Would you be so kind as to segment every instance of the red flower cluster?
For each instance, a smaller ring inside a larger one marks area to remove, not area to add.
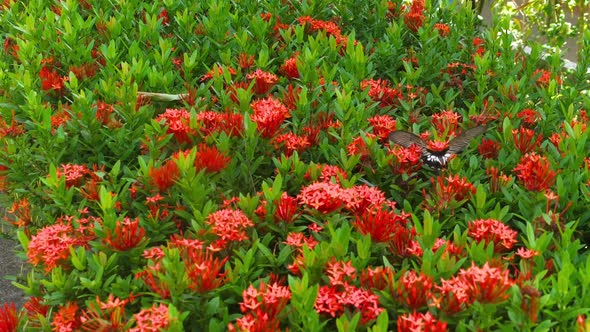
[[[419,28],[423,25],[425,20],[424,11],[425,7],[424,0],[413,0],[408,12],[404,15],[404,22],[408,28],[412,31],[417,32]]]
[[[396,120],[392,117],[388,115],[378,115],[368,119],[368,121],[373,128],[373,133],[382,141],[386,141],[390,133],[396,130]]]
[[[274,137],[271,142],[277,151],[281,146],[285,154],[285,156],[289,157],[295,152],[301,153],[311,146],[307,136],[299,136],[291,132],[286,133],[278,135]]]
[[[261,136],[265,138],[271,138],[276,135],[280,128],[280,127],[285,120],[291,116],[288,108],[278,100],[273,97],[270,97],[252,102],[250,106],[254,111],[251,116],[251,120],[256,123]]]
[[[356,186],[346,189],[342,189],[341,196],[345,204],[346,209],[355,214],[361,214],[371,208],[380,206],[386,202],[385,193],[376,187],[371,187],[367,185],[359,185],[361,186]]]
[[[167,133],[173,134],[176,139],[179,143],[191,143],[191,137],[195,134],[195,130],[190,127],[190,113],[184,109],[166,109],[164,113],[159,115],[156,119],[157,122],[163,121],[168,128]]]
[[[331,213],[344,206],[344,202],[342,198],[342,189],[340,185],[330,182],[315,182],[306,187],[303,188],[297,198],[302,205],[306,205],[322,213]]]
[[[416,310],[427,306],[428,302],[427,301],[432,297],[433,281],[432,277],[426,275],[421,271],[419,275],[413,269],[401,276],[398,282],[397,295],[398,300],[406,306],[407,308]]]
[[[44,227],[35,235],[31,239],[28,247],[27,256],[32,265],[44,265],[45,271],[49,273],[54,267],[65,265],[70,257],[70,247],[74,248],[88,245],[88,242],[94,238],[93,230],[90,221],[94,221],[96,217],[86,221],[91,225],[81,225],[78,227],[74,227],[71,221],[74,219],[69,217],[67,221],[58,218],[55,224]],[[81,223],[82,219],[77,221]]]
[[[523,110],[519,112],[516,116],[523,121],[523,122],[526,126],[531,127],[535,126],[540,119],[541,121],[541,115],[538,111],[531,109],[523,109]]]
[[[355,220],[353,224],[358,232],[364,235],[369,234],[373,242],[390,243],[396,248],[407,248],[412,237],[411,232],[407,226],[411,215],[404,212],[398,213],[382,208],[375,208],[373,209],[366,209],[364,213],[356,215]]]
[[[512,180],[512,176],[508,176],[499,171],[498,169],[494,167],[490,167],[490,168],[486,170],[486,175],[490,176],[489,187],[490,187],[490,191],[493,193],[497,192],[501,190],[501,187],[507,187],[507,186]]]
[[[274,74],[257,69],[256,71],[252,73],[247,75],[247,79],[255,82],[254,87],[254,92],[257,94],[265,94],[270,91],[277,82],[279,78]]]
[[[548,87],[551,80],[554,79],[558,85],[562,85],[562,81],[560,77],[544,69],[538,69],[533,72],[532,77],[536,79],[536,82],[537,86],[542,87]]]
[[[144,228],[139,226],[139,217],[134,219],[127,217],[125,217],[123,221],[117,220],[114,232],[109,229],[106,230],[106,236],[104,240],[109,246],[118,251],[126,251],[137,247],[142,241],[146,239],[145,236],[146,232]]]
[[[229,156],[226,156],[219,151],[216,146],[209,146],[204,143],[200,143],[197,147],[197,151],[195,157],[194,165],[198,172],[199,171],[204,170],[209,173],[215,173],[220,171],[226,168],[229,163],[231,159]]]
[[[63,176],[65,179],[66,184],[66,188],[77,187],[81,185],[82,181],[86,175],[90,173],[90,171],[85,164],[80,165],[68,163],[66,164],[62,164],[56,171],[58,179]]]
[[[63,95],[65,88],[65,81],[67,81],[67,77],[60,76],[56,69],[51,66],[46,65],[42,67],[39,73],[39,76],[41,80],[42,88],[45,91],[49,91],[54,92],[58,95]]]
[[[81,326],[81,316],[79,313],[79,305],[75,302],[69,302],[65,305],[60,307],[54,315],[51,323],[52,331],[66,332],[70,332],[77,331]]]
[[[459,123],[462,119],[461,115],[453,111],[449,110],[445,110],[439,113],[432,114],[431,118],[431,122],[438,134],[442,137],[448,138],[452,136],[454,137],[457,136],[457,131]]]
[[[365,80],[361,82],[360,86],[362,90],[369,88],[368,95],[373,101],[378,102],[381,107],[395,106],[399,105],[399,101],[403,99],[403,94],[401,90],[394,88],[390,88],[390,82],[382,79],[376,80]]]
[[[447,332],[447,322],[438,321],[430,312],[424,313],[419,313],[415,312],[398,316],[397,323],[397,328],[398,332]]]
[[[232,137],[238,137],[242,135],[244,130],[244,118],[242,114],[229,112],[221,113],[210,111],[203,111],[197,115],[197,121],[201,124],[200,131],[206,136],[216,132],[223,132]]]
[[[362,160],[367,159],[370,155],[370,151],[365,141],[362,136],[359,136],[354,138],[352,142],[347,146],[347,149],[349,156],[356,155],[360,155]],[[371,133],[366,133],[365,135],[368,140],[372,140],[378,137]]]
[[[300,74],[298,70],[297,63],[297,54],[284,61],[283,65],[281,66],[280,71],[288,78],[292,79],[296,79],[300,77]]]
[[[160,331],[169,327],[170,322],[169,309],[164,303],[156,304],[155,302],[151,308],[143,309],[140,312],[133,315],[133,319],[136,327],[130,329],[129,332],[145,332],[149,331],[152,332]]]
[[[291,298],[291,293],[288,286],[282,286],[276,282],[272,283],[268,285],[261,281],[258,289],[251,285],[247,289],[243,291],[243,302],[240,303],[240,309],[245,315],[237,320],[235,327],[231,322],[228,326],[228,331],[244,331],[255,332],[280,331],[280,324],[282,313]]]
[[[436,23],[433,27],[437,30],[441,37],[445,37],[449,35],[450,33],[450,29],[449,25],[442,23]]]
[[[357,310],[361,312],[361,322],[364,324],[376,318],[384,309],[379,306],[379,298],[370,291],[350,285],[349,281],[356,279],[356,271],[350,262],[345,263],[332,260],[327,266],[327,273],[330,277],[330,286],[321,286],[314,306],[315,310],[320,314],[326,314],[332,317],[341,316],[347,308],[355,311]]]
[[[389,149],[389,153],[393,154],[394,158],[391,163],[391,167],[394,173],[399,174],[411,174],[416,172],[420,170],[422,166],[422,151],[418,146],[414,145],[408,148],[404,148],[397,145],[393,146],[395,147]]]
[[[462,178],[457,175],[450,175],[446,177],[440,175],[435,178],[432,178],[431,181],[433,188],[432,200],[429,205],[440,211],[449,207],[456,203],[470,198],[476,191],[475,186],[468,181],[467,178]]]
[[[13,109],[12,114],[12,118],[9,125],[5,122],[3,118],[0,116],[0,137],[15,137],[25,133],[24,125],[20,124],[16,119],[15,112]]]
[[[521,127],[517,130],[512,130],[512,133],[515,147],[523,154],[528,153],[532,151],[539,146],[543,139],[541,135],[538,135],[535,139],[535,134],[534,130],[523,127]]]
[[[3,307],[0,307],[0,331],[11,332],[17,332],[17,329],[19,321],[18,315],[15,304],[11,303],[12,304],[4,304]]]
[[[511,250],[517,242],[516,238],[518,233],[506,225],[499,221],[494,219],[480,219],[469,223],[468,226],[468,235],[478,242],[484,241],[488,245],[493,242],[494,246],[494,252],[499,253]]]
[[[551,169],[550,164],[546,157],[538,155],[534,153],[529,153],[522,157],[518,165],[514,169],[514,171],[527,190],[540,192],[550,188],[553,184],[556,176],[556,173]]]
[[[255,224],[240,210],[223,209],[209,215],[207,219],[207,224],[211,226],[211,231],[220,238],[222,242],[235,241],[243,241],[248,239],[248,235],[246,234],[246,230]]]
[[[148,181],[151,186],[155,188],[161,193],[165,192],[169,188],[179,179],[180,175],[180,171],[177,164],[175,159],[171,157],[163,166],[157,167],[150,166],[148,173],[149,178]]]
[[[481,142],[478,146],[478,151],[481,156],[485,159],[495,159],[498,157],[501,146],[499,142],[489,139],[483,138]]]
[[[320,31],[325,31],[328,36],[333,36],[336,40],[337,44],[344,48],[346,47],[348,41],[348,37],[342,34],[340,29],[335,23],[319,20],[315,20],[308,16],[304,16],[297,19],[301,25],[308,25],[310,32]]]

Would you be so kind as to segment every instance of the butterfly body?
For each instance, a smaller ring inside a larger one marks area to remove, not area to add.
[[[486,131],[486,126],[477,126],[466,131],[449,142],[448,148],[441,151],[436,151],[429,149],[427,143],[420,137],[412,133],[404,131],[394,131],[389,136],[389,140],[394,143],[403,147],[408,147],[415,145],[421,149],[423,162],[430,167],[438,171],[439,170],[445,167],[449,159],[453,156],[459,153],[468,145],[471,140]]]

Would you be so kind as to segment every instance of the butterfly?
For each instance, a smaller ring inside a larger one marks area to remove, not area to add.
[[[403,147],[408,147],[415,145],[421,149],[423,162],[430,167],[436,170],[439,170],[445,167],[447,162],[452,156],[460,153],[469,143],[474,138],[482,134],[487,130],[487,126],[478,126],[467,130],[449,142],[448,148],[442,151],[434,151],[428,148],[427,143],[420,137],[412,133],[404,131],[395,131],[389,134],[389,140],[394,143]]]

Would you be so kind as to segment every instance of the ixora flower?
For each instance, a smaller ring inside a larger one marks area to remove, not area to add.
[[[223,132],[232,137],[239,137],[243,134],[244,128],[244,116],[239,113],[228,112],[220,113],[212,111],[204,111],[197,114],[197,122],[201,123],[200,131],[206,136],[216,132]]]
[[[368,89],[368,96],[374,101],[379,102],[380,107],[385,107],[394,106],[398,105],[400,101],[404,99],[401,89],[391,88],[389,81],[380,79],[376,80],[365,80],[361,82],[360,86],[362,90]]]
[[[347,284],[344,286],[320,286],[314,307],[316,311],[320,314],[328,315],[334,318],[342,315],[347,308],[361,312],[361,322],[364,324],[376,318],[384,309],[379,306],[379,297],[370,291]]]
[[[189,124],[190,120],[190,113],[184,109],[166,109],[164,113],[159,115],[155,120],[159,122],[164,120],[164,124],[168,127],[167,132],[169,134],[173,134],[176,139],[179,143],[187,143],[187,144],[191,142],[191,137],[195,135],[196,129],[190,128]]]
[[[522,153],[524,154],[528,153],[532,151],[539,146],[543,139],[541,135],[538,135],[535,139],[535,131],[521,126],[518,130],[512,130],[512,133],[515,147]]]
[[[395,243],[404,239],[411,240],[411,231],[407,227],[411,215],[403,212],[399,213],[383,208],[377,208],[367,209],[361,215],[357,214],[353,225],[358,232],[365,235],[369,234],[373,242],[390,243],[396,247],[402,248],[404,244],[409,244],[404,241],[401,243]]]
[[[456,137],[459,123],[462,119],[461,115],[451,110],[445,110],[439,113],[432,114],[431,118],[431,122],[438,134],[442,136],[446,134],[446,138],[451,136]]]
[[[446,332],[448,323],[439,321],[429,312],[425,313],[421,313],[413,312],[414,313],[404,314],[399,316],[397,320],[397,328],[398,332],[422,332],[420,331],[429,332]]]
[[[63,176],[65,179],[66,184],[66,188],[75,187],[79,186],[86,175],[90,173],[90,171],[85,164],[80,165],[68,163],[66,164],[62,164],[57,170],[57,177],[59,178]]]
[[[550,188],[553,184],[556,176],[556,174],[550,167],[550,163],[545,156],[541,156],[535,153],[529,153],[522,157],[518,165],[514,169],[518,179],[522,182],[524,186],[527,190],[540,192]]]
[[[114,232],[109,229],[106,230],[106,236],[104,240],[109,246],[118,251],[126,251],[137,247],[142,241],[146,240],[145,236],[146,232],[144,228],[139,226],[140,221],[138,217],[134,219],[127,217],[125,217],[123,221],[117,220]]]
[[[322,213],[331,213],[344,206],[344,202],[342,198],[342,193],[343,189],[340,185],[330,182],[315,182],[306,187],[303,188],[297,197],[301,205],[305,205]]]
[[[283,286],[275,282],[268,285],[262,281],[257,289],[251,284],[243,293],[243,302],[240,303],[240,309],[245,315],[237,320],[235,326],[231,322],[228,326],[228,331],[244,331],[255,332],[280,331],[280,324],[283,312],[291,297],[291,293],[288,286]]]
[[[425,7],[424,0],[413,0],[409,10],[404,17],[404,22],[408,28],[412,31],[417,32],[419,28],[423,25],[425,20],[424,11]]]
[[[468,226],[468,235],[478,242],[484,241],[486,244],[493,243],[494,245],[494,251],[497,253],[510,251],[517,242],[516,238],[518,233],[498,220],[490,219],[480,219],[469,223]]]
[[[432,277],[425,275],[422,271],[418,275],[415,270],[410,270],[401,276],[398,282],[398,287],[396,293],[398,301],[404,304],[407,308],[416,310],[425,307],[428,303],[428,302],[432,297],[433,281]]]
[[[388,152],[394,156],[390,164],[392,169],[395,174],[410,174],[414,173],[418,171],[422,168],[422,151],[419,146],[413,145],[407,148],[396,145],[392,147],[394,148],[389,148]]]
[[[173,157],[163,165],[159,167],[150,166],[148,172],[148,183],[154,188],[158,190],[158,192],[163,193],[173,185],[179,179],[180,175],[180,171],[176,162]]]
[[[387,141],[388,137],[390,133],[396,130],[396,120],[392,117],[388,115],[378,115],[368,119],[369,124],[373,127],[373,132],[378,138],[379,136],[380,141]]]
[[[14,303],[9,304],[5,303],[0,309],[0,331],[9,332],[17,332],[18,322],[19,324],[18,313],[16,307]]]
[[[251,107],[254,111],[252,115],[250,116],[252,121],[256,123],[261,136],[265,138],[272,138],[279,130],[285,120],[291,116],[288,108],[278,100],[273,97],[267,97],[267,98],[255,101],[251,103]]]
[[[243,241],[248,239],[248,235],[246,234],[246,230],[255,225],[241,210],[223,209],[209,215],[206,222],[211,226],[211,230],[215,235],[219,236],[222,241]]]
[[[153,306],[147,309],[143,309],[139,312],[133,315],[133,319],[135,322],[135,327],[130,329],[129,332],[155,332],[160,331],[169,327],[170,325],[170,320],[169,307],[162,303],[158,304],[153,304]]]
[[[79,315],[79,305],[75,302],[70,302],[65,305],[60,307],[58,311],[53,315],[53,319],[51,323],[52,331],[69,332],[78,331],[82,324],[81,319],[81,315]]]
[[[43,265],[46,272],[48,273],[56,267],[66,264],[70,256],[70,247],[74,248],[88,245],[88,243],[94,236],[90,234],[86,234],[79,229],[74,228],[71,224],[63,221],[58,221],[57,223],[43,228],[35,235],[31,239],[27,253],[29,260],[34,266]]]
[[[509,276],[509,271],[494,267],[490,267],[487,262],[481,267],[477,267],[473,262],[471,267],[467,269],[461,269],[458,276],[460,283],[464,286],[469,298],[482,303],[501,303],[508,299],[510,295],[509,291],[514,282]]]
[[[385,193],[378,188],[365,185],[361,185],[359,186],[353,186],[352,188],[344,189],[343,188],[341,197],[344,200],[346,209],[356,215],[364,213],[367,209],[381,205],[386,202]],[[396,203],[388,202],[394,205]]]
[[[270,91],[277,82],[279,78],[274,74],[258,69],[252,73],[247,75],[247,79],[255,82],[254,89],[255,94],[265,94]]]

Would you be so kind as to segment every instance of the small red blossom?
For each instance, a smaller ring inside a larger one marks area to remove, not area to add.
[[[413,0],[409,10],[404,17],[404,22],[409,29],[414,32],[417,32],[419,28],[423,25],[425,20],[424,11],[425,7],[424,0]]]
[[[417,145],[413,145],[408,148],[401,147],[397,145],[393,146],[395,147],[389,149],[389,153],[393,154],[394,157],[390,165],[394,173],[399,174],[411,174],[417,172],[421,169],[422,165],[422,153],[421,149]]]
[[[511,250],[517,242],[516,236],[519,234],[506,225],[499,221],[494,219],[478,219],[468,224],[468,235],[476,241],[479,242],[483,241],[487,244],[494,243],[494,251],[497,253],[505,252]]]
[[[374,209],[368,209],[360,215],[357,215],[353,224],[357,231],[364,235],[369,234],[374,242],[388,243],[394,241],[401,236],[403,238],[409,238],[410,229],[406,228],[411,216],[405,212],[399,213],[382,208],[376,208]]]
[[[365,324],[376,318],[384,309],[379,306],[379,297],[368,290],[363,289],[350,285],[343,286],[321,286],[318,293],[314,307],[319,314],[326,314],[332,317],[336,317],[342,315],[347,307],[361,312],[361,322]]]
[[[42,67],[39,73],[39,76],[41,80],[42,88],[44,91],[48,91],[56,93],[58,95],[62,95],[65,91],[65,81],[67,81],[67,77],[60,76],[56,69],[46,65],[46,66]]]
[[[449,142],[447,141],[438,141],[428,140],[427,143],[428,149],[434,152],[443,152],[449,149]]]
[[[392,117],[388,115],[378,115],[368,119],[368,123],[369,122],[373,128],[373,133],[378,137],[380,141],[387,141],[388,137],[390,133],[396,130],[396,120]]]
[[[291,293],[289,287],[281,285],[275,282],[268,285],[262,281],[257,289],[251,284],[243,293],[243,302],[240,303],[240,309],[245,315],[237,320],[235,326],[231,322],[228,327],[228,331],[246,331],[255,332],[280,331],[280,324],[284,314],[283,312],[291,297]]]
[[[10,126],[0,115],[0,137],[16,137],[21,135],[25,133],[24,125],[17,121],[14,109],[12,112],[12,117],[10,122]]]
[[[508,299],[510,295],[509,291],[514,282],[509,276],[509,271],[494,267],[490,267],[488,262],[486,262],[483,267],[477,267],[473,262],[471,267],[466,270],[462,268],[459,272],[459,277],[464,285],[468,295],[471,299],[483,303],[500,303]]]
[[[395,106],[399,105],[400,100],[404,99],[403,93],[400,89],[390,88],[390,84],[389,81],[380,79],[378,80],[365,80],[361,82],[360,86],[362,90],[368,89],[368,96],[374,101],[379,102],[380,107],[386,107]]]
[[[197,114],[197,121],[202,124],[200,128],[201,133],[206,136],[216,132],[223,132],[232,137],[240,137],[243,133],[244,129],[243,125],[244,121],[243,115],[239,113],[234,113],[230,112],[220,113],[212,111],[204,111]]]
[[[114,121],[112,115],[114,111],[114,106],[110,104],[100,101],[99,101],[94,104],[94,106],[96,109],[95,117],[97,121],[101,123],[103,125],[112,125]]]
[[[386,200],[385,193],[376,187],[371,187],[367,185],[362,185],[342,190],[342,199],[344,200],[346,209],[355,214],[361,214],[370,208],[381,206]]]
[[[431,118],[431,122],[434,127],[438,133],[442,136],[446,134],[447,135],[443,137],[448,137],[452,136],[456,137],[458,133],[457,134],[459,124],[462,119],[461,115],[451,110],[444,110],[443,112],[437,113],[432,114]]]
[[[254,223],[240,210],[223,209],[209,215],[207,219],[207,224],[211,226],[211,231],[218,236],[224,241],[243,241],[248,239],[246,232],[250,227],[254,226]]]
[[[237,60],[238,64],[241,69],[246,70],[252,67],[255,61],[255,59],[254,55],[250,55],[245,53],[240,53]]]
[[[411,270],[401,276],[398,284],[397,295],[398,300],[410,309],[416,310],[424,307],[427,305],[427,301],[432,297],[433,281],[432,277],[425,275],[422,271],[418,275],[415,270]]]
[[[379,267],[372,268],[370,267],[362,271],[359,279],[360,283],[363,288],[372,289],[376,289],[381,291],[385,290],[388,286],[393,285],[394,281],[394,272],[390,267],[377,266]]]
[[[333,259],[327,263],[326,272],[331,286],[343,286],[348,284],[356,279],[356,269],[352,266],[352,262],[343,262]]]
[[[251,103],[251,107],[254,111],[251,117],[252,121],[256,123],[261,136],[265,138],[271,138],[276,135],[285,120],[291,116],[288,108],[278,100],[272,97],[269,97],[264,99],[258,100]]]
[[[81,326],[81,315],[79,315],[79,305],[75,302],[70,302],[64,306],[61,306],[57,312],[53,315],[53,319],[51,323],[52,331],[65,332],[72,332],[77,331]]]
[[[176,162],[172,157],[163,165],[159,167],[149,167],[148,176],[148,183],[162,194],[164,192],[172,186],[173,186],[180,176],[180,171]]]
[[[476,191],[475,186],[469,182],[466,178],[462,178],[458,175],[450,175],[446,177],[440,175],[435,178],[431,178],[431,182],[433,186],[433,193],[428,201],[428,205],[440,211],[449,207],[455,207],[456,204],[470,198]]]
[[[518,113],[517,112],[517,117],[523,121],[523,122],[526,126],[531,127],[535,126],[541,119],[541,115],[538,111],[531,109],[523,109],[523,110]]]
[[[209,146],[204,143],[200,143],[197,147],[197,151],[195,157],[194,165],[198,171],[204,170],[209,173],[215,173],[220,171],[226,168],[229,163],[231,159],[229,156],[226,156],[219,151],[216,146]]]
[[[296,79],[300,77],[300,74],[298,70],[297,63],[297,54],[292,57],[284,61],[283,65],[281,66],[280,70],[287,78],[292,79]]]
[[[305,205],[322,213],[330,213],[335,211],[338,209],[343,207],[344,203],[341,196],[343,190],[340,185],[329,182],[315,182],[306,187],[303,188],[297,198],[302,205]]]
[[[284,243],[297,249],[298,251],[302,252],[303,245],[307,245],[309,249],[313,250],[314,248],[319,242],[312,237],[312,236],[307,237],[302,233],[298,233],[292,232],[287,235],[287,239]]]
[[[560,77],[556,74],[555,75],[549,71],[548,71],[544,69],[538,69],[533,72],[532,76],[535,80],[537,86],[542,87],[548,87],[551,80],[555,80],[558,85],[562,85],[562,81]]]
[[[534,130],[523,127],[521,127],[517,130],[512,130],[512,133],[515,147],[522,153],[524,154],[528,153],[532,151],[539,146],[543,139],[540,133],[535,139],[535,134]]]
[[[162,8],[162,9],[158,15],[158,19],[161,19],[161,22],[162,26],[169,26],[170,24],[170,20],[167,9],[166,8]]]
[[[550,188],[553,184],[555,180],[556,174],[550,167],[550,163],[546,157],[538,155],[534,153],[529,153],[522,157],[518,165],[514,169],[518,179],[522,182],[524,186],[527,190],[540,192]]]
[[[227,280],[226,276],[227,272],[222,272],[223,268],[229,257],[226,257],[222,259],[216,258],[214,252],[208,248],[201,248],[197,247],[183,246],[181,249],[185,266],[189,280],[189,288],[198,293],[204,293],[216,289],[225,284]]]
[[[281,148],[284,152],[285,156],[289,157],[295,152],[301,153],[307,149],[311,144],[306,136],[299,136],[291,132],[286,133],[278,135],[274,137],[271,141],[271,143],[277,150]]]
[[[230,67],[227,67],[216,64],[215,64],[210,71],[206,73],[200,80],[202,82],[207,81],[214,78],[221,77],[227,72],[230,76],[232,75],[236,75],[236,70]]]
[[[370,155],[370,151],[365,140],[362,136],[358,136],[353,139],[353,141],[347,146],[348,156],[356,155],[360,155],[362,160],[368,159]],[[366,135],[366,139],[370,141],[378,137],[377,136],[368,132]]]
[[[512,181],[512,176],[508,176],[501,172],[495,167],[491,167],[486,170],[486,174],[490,177],[489,185],[490,187],[490,191],[493,193],[500,191],[502,187],[506,188]]]
[[[415,332],[447,332],[447,322],[438,321],[430,312],[425,313],[419,313],[415,312],[398,316],[397,323],[397,332],[406,332],[410,331]]]
[[[11,332],[17,332],[17,329],[19,321],[18,314],[15,304],[13,302],[9,304],[5,303],[0,309],[0,331]]]
[[[254,89],[255,94],[265,94],[271,90],[273,86],[277,83],[278,77],[274,74],[257,69],[256,71],[246,76],[248,79],[255,82]]]
[[[65,178],[66,188],[75,187],[80,186],[82,181],[86,175],[90,173],[90,171],[85,164],[80,165],[68,163],[67,164],[63,164],[58,168],[56,173],[58,178],[63,177]]]
[[[142,241],[146,239],[145,236],[146,232],[144,228],[139,225],[139,217],[134,219],[127,217],[125,217],[123,221],[117,220],[114,232],[109,229],[106,230],[106,237],[104,240],[109,246],[118,251],[126,251],[137,247]]]
[[[297,198],[289,196],[286,192],[283,192],[279,200],[275,202],[275,212],[273,216],[275,222],[279,222],[292,223],[303,213],[299,211],[298,205]]]
[[[167,328],[170,324],[169,309],[166,305],[162,303],[158,304],[154,303],[152,307],[145,309],[143,309],[139,312],[133,315],[133,319],[136,327],[130,329],[129,332],[157,332]]]
[[[478,146],[478,151],[481,156],[485,159],[495,159],[498,157],[499,151],[501,148],[501,146],[499,142],[489,139],[483,138],[479,145]]]
[[[445,37],[449,35],[450,33],[450,29],[449,25],[442,23],[436,23],[434,26],[434,27],[438,32],[441,37]]]
[[[168,127],[167,132],[169,134],[173,134],[176,139],[179,143],[191,143],[191,138],[195,133],[195,129],[189,127],[190,119],[190,113],[184,109],[166,109],[164,113],[158,116],[155,120],[159,122],[164,120],[164,124]]]

